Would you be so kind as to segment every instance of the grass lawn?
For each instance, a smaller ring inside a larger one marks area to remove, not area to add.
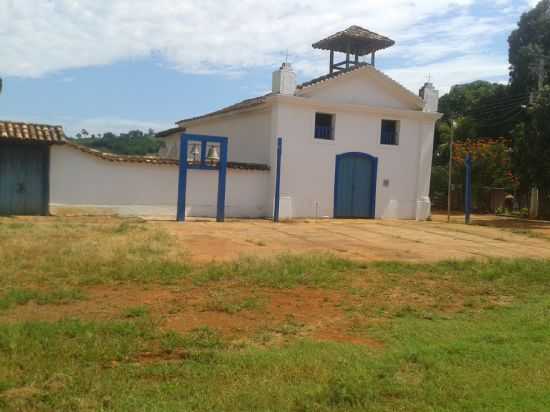
[[[184,247],[161,228],[138,221],[106,218],[58,218],[30,220],[0,219],[0,410],[23,411],[376,411],[550,411],[550,261],[538,260],[453,261],[425,264],[413,264],[390,262],[362,263],[326,255],[287,255],[266,259],[247,257],[228,263],[191,263]]]

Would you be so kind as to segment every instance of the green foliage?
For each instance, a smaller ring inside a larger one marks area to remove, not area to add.
[[[512,163],[510,149],[510,142],[500,140],[486,140],[482,141],[468,140],[463,142],[455,143],[453,149],[453,180],[456,190],[463,191],[466,171],[465,160],[467,154],[472,155],[472,189],[474,209],[487,211],[490,207],[490,200],[489,193],[492,188],[502,188],[513,194],[518,187],[518,179],[512,174]],[[434,204],[441,205],[445,204],[448,190],[448,166],[435,164],[432,170],[432,180],[431,193]]]
[[[126,155],[148,155],[157,154],[163,144],[160,140],[155,138],[154,130],[150,130],[146,133],[139,130],[133,130],[126,133],[116,135],[110,132],[106,133],[101,136],[96,136],[88,137],[89,135],[81,133],[77,136],[76,143],[101,151],[117,154]]]
[[[431,184],[431,199],[434,205],[442,205],[446,204],[448,195],[448,167],[445,165],[434,165],[432,169]]]
[[[550,86],[547,86],[539,95],[533,106],[529,110],[527,119],[524,123],[517,126],[515,130],[514,165],[519,177],[524,191],[528,190],[532,187],[538,187],[541,191],[540,199],[542,204],[541,208],[544,215],[550,216],[550,121]]]
[[[455,132],[455,140],[460,141],[468,139],[509,137],[517,118],[513,117],[517,114],[520,104],[510,106],[501,104],[505,101],[512,101],[512,96],[508,86],[484,81],[477,81],[466,84],[453,86],[450,92],[441,98],[439,111],[445,115],[438,124],[436,135],[438,144],[443,145],[444,152],[436,154],[436,160],[442,156],[444,160],[448,160],[448,144],[450,133],[449,122],[452,118],[456,123]]]
[[[550,56],[550,0],[541,0],[537,6],[528,12],[522,15],[517,28],[509,37],[509,59],[511,66],[511,85],[515,93],[534,91],[537,87],[538,80],[533,69],[540,61],[541,55]],[[549,84],[550,78],[546,69],[545,84]]]

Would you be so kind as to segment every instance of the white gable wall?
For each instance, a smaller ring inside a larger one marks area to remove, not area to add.
[[[338,79],[326,81],[306,88],[299,92],[298,96],[308,97],[329,103],[346,104],[354,104],[365,105],[374,107],[410,110],[420,110],[416,97],[404,95],[404,91],[388,79],[381,77],[383,75],[379,73],[373,72],[368,68],[363,68],[350,73],[344,74]]]
[[[229,146],[228,161],[265,164],[269,164],[270,158],[269,150],[270,126],[270,110],[264,109],[247,111],[245,112],[240,112],[194,122],[190,123],[186,128],[186,133],[193,134],[220,136],[229,137]],[[181,133],[177,133],[164,139],[168,147],[165,150],[169,153],[171,158],[179,158],[179,142]]]
[[[429,170],[431,166],[431,147],[433,147],[433,132],[435,120],[427,120],[419,116],[405,116],[376,114],[357,110],[350,110],[344,106],[331,106],[298,102],[293,103],[278,101],[273,111],[276,121],[274,136],[284,137],[283,164],[281,183],[281,195],[285,200],[285,205],[291,203],[290,217],[332,217],[334,212],[334,191],[336,155],[349,152],[363,152],[379,158],[377,187],[376,218],[398,218],[415,219],[418,198],[429,194]],[[330,141],[314,139],[315,112],[331,113],[335,115],[335,141]],[[380,145],[381,119],[400,120],[400,138],[398,146]],[[385,180],[389,181],[388,188],[383,185]]]

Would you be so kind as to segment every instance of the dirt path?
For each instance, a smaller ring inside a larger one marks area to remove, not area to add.
[[[550,225],[523,223],[511,220],[492,218],[477,219],[479,224],[467,226],[456,221],[450,224],[443,222],[443,217],[437,216],[433,222],[348,220],[342,221],[299,221],[275,225],[268,221],[230,221],[223,224],[212,222],[190,222],[186,224],[163,222],[153,222],[174,234],[195,261],[232,260],[244,255],[269,256],[287,252],[327,252],[354,259],[369,260],[435,261],[449,259],[488,258],[511,257],[550,258]]]

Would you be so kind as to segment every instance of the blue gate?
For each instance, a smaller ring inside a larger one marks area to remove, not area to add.
[[[336,158],[334,213],[334,218],[375,218],[376,188],[378,162],[377,158],[364,153],[352,152],[339,155]]]
[[[0,143],[0,215],[47,215],[49,207],[49,147],[44,144],[24,144]]]

